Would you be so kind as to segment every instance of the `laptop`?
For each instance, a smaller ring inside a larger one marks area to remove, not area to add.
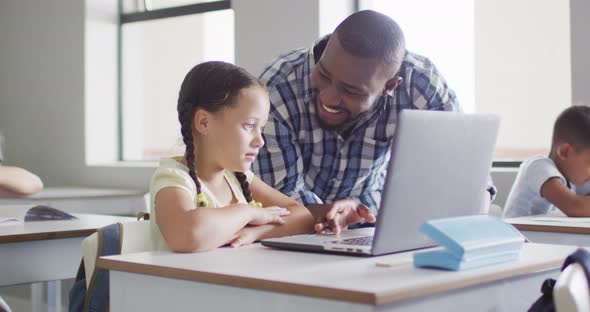
[[[374,256],[435,246],[436,244],[418,230],[419,226],[427,220],[483,213],[483,201],[487,193],[486,188],[487,180],[491,167],[499,125],[499,119],[497,115],[415,110],[402,110],[399,114],[379,210],[375,227],[345,230],[338,236],[330,234],[320,234],[298,235],[261,240],[264,246],[284,249]]]

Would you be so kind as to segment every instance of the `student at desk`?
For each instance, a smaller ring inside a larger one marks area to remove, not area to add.
[[[22,168],[11,166],[3,166],[2,141],[2,137],[0,134],[0,198],[5,197],[20,197],[34,194],[38,192],[43,188],[43,184],[40,178],[36,175]]]
[[[590,182],[590,107],[584,106],[572,106],[563,111],[558,117],[554,125],[552,145],[549,157],[537,156],[522,163],[514,184],[508,197],[503,217],[507,218],[541,214],[545,214],[556,207],[568,216],[573,217],[590,217],[590,196],[584,193],[576,192],[576,187],[585,187],[585,183]]]
[[[171,249],[177,252],[193,252],[209,250],[227,244],[235,247],[253,242],[264,238],[313,232],[313,218],[306,208],[269,186],[253,175],[249,169],[264,143],[261,132],[268,119],[269,107],[268,93],[263,85],[241,68],[224,62],[206,62],[196,66],[186,75],[180,90],[177,107],[183,140],[186,146],[185,157],[163,159],[151,180],[150,191],[153,207],[151,219],[152,234],[158,249]]]

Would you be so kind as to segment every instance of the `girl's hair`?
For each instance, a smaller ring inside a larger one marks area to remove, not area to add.
[[[242,68],[229,63],[217,61],[211,61],[198,64],[189,71],[182,82],[177,105],[178,116],[181,127],[182,138],[186,146],[185,157],[190,175],[196,185],[197,194],[201,194],[201,186],[197,178],[194,160],[194,145],[192,133],[194,114],[198,108],[214,113],[237,104],[235,100],[242,89],[254,86],[264,87],[258,80]],[[245,173],[241,172],[234,173],[240,184],[247,202],[253,201]],[[203,201],[199,205],[204,206]]]

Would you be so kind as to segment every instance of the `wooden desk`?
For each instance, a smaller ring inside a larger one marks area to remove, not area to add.
[[[5,286],[68,279],[75,277],[82,255],[82,240],[97,229],[112,223],[132,221],[136,218],[98,215],[74,214],[79,220],[29,222],[7,225],[0,225],[0,287]],[[61,294],[59,292],[59,282],[49,282],[48,287],[48,304],[59,307]]]
[[[590,222],[576,222],[576,218],[568,218],[561,214],[553,214],[547,215],[540,215],[505,219],[504,221],[512,224],[518,229],[531,241],[537,243],[544,243],[583,246],[590,246]],[[559,222],[559,218],[563,218],[563,221]],[[587,218],[577,220],[582,220]]]
[[[411,252],[371,258],[365,258],[273,250],[256,244],[235,249],[223,248],[211,252],[195,254],[177,254],[161,252],[152,252],[103,257],[98,260],[97,266],[110,269],[110,306],[113,311],[150,311],[199,309],[206,311],[309,311],[338,311],[421,311],[436,310],[519,311],[526,310],[540,295],[540,285],[546,277],[556,277],[566,256],[576,249],[571,246],[525,244],[518,261],[468,271],[454,272],[431,269],[417,269],[413,267]],[[377,262],[391,263],[392,267],[378,267]]]

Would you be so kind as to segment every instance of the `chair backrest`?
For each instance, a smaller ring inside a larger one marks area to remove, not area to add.
[[[121,243],[121,254],[132,253],[137,252],[150,251],[154,249],[153,245],[153,241],[151,237],[150,222],[148,221],[137,221],[135,222],[121,223],[120,231]],[[84,267],[87,277],[92,276],[95,268],[99,244],[99,236],[97,232],[84,239],[82,243],[84,261]],[[90,278],[86,278],[86,284],[88,288],[91,279]]]
[[[151,235],[150,221],[138,221],[136,222],[122,223],[121,244],[122,242],[121,250],[121,254],[133,253],[140,252],[150,251],[154,250],[154,244]]]
[[[83,257],[83,261],[85,273],[86,277],[91,277],[93,274],[97,257],[98,249],[98,232],[96,232],[86,238],[82,241]],[[86,286],[88,287],[90,282],[90,278],[86,278]]]
[[[3,312],[10,312],[12,311],[8,305],[2,298],[1,296],[0,298],[0,311]]]
[[[488,214],[495,217],[502,218],[502,207],[498,205],[494,204],[490,204],[489,207]]]
[[[590,311],[590,291],[586,274],[582,265],[578,263],[572,263],[566,267],[559,276],[555,284],[553,291],[555,306],[557,311]]]
[[[590,292],[589,288],[590,280],[590,252],[583,248],[579,248],[567,257],[562,267],[562,271],[557,280],[549,278],[544,281],[541,287],[541,297],[536,300],[529,309],[528,312],[567,311],[590,311]]]
[[[149,221],[136,221],[138,222],[121,223],[117,223],[101,228],[95,233],[83,240],[82,244],[83,250],[83,259],[77,274],[75,283],[69,293],[70,300],[69,305],[69,311],[108,311],[109,302],[109,275],[108,270],[102,269],[97,270],[95,266],[98,257],[106,255],[112,255],[146,251],[153,250],[153,245]]]

